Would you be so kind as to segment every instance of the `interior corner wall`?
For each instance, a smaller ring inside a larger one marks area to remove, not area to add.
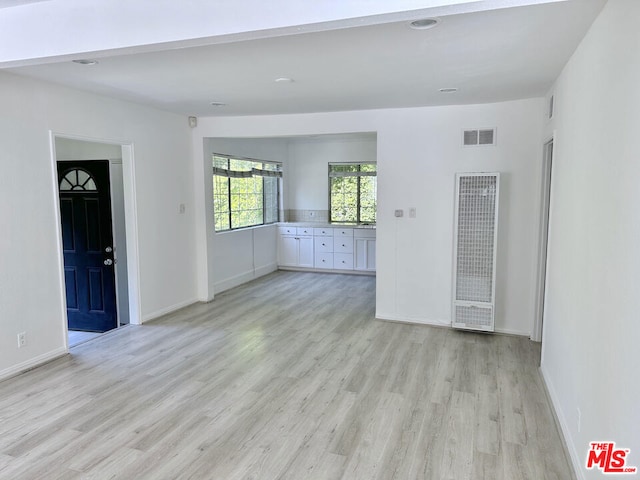
[[[226,232],[215,233],[212,220],[206,228],[212,230],[207,234],[206,257],[206,265],[211,272],[205,276],[210,284],[206,288],[209,301],[216,294],[277,270],[276,226],[272,225]],[[287,175],[288,155],[287,140],[278,138],[204,138],[203,141],[205,173],[204,185],[205,198],[212,198],[211,159],[213,153],[223,154],[259,160],[282,162],[285,177]],[[205,214],[209,219],[213,219],[213,209],[212,202],[205,202]]]
[[[288,197],[288,209],[305,210],[329,210],[328,162],[344,163],[375,162],[377,155],[377,143],[375,137],[364,139],[357,135],[351,138],[347,135],[337,137],[332,135],[309,138],[296,138],[289,140]]]
[[[199,119],[196,143],[208,137],[272,137],[370,132],[377,132],[378,194],[376,311],[379,318],[424,323],[451,325],[451,298],[455,172],[498,171],[502,173],[496,297],[496,327],[498,331],[526,335],[531,333],[534,307],[537,224],[539,212],[544,99],[530,99],[495,104],[308,114],[243,117],[211,117]],[[462,146],[462,130],[476,127],[497,127],[497,146],[466,148]],[[394,209],[407,209],[416,207],[417,218],[394,218]]]
[[[138,239],[141,311],[143,319],[148,319],[196,300],[194,237],[192,152],[188,125],[185,117],[0,72],[0,160],[4,169],[0,179],[0,217],[3,230],[0,240],[0,377],[8,376],[65,352],[64,324],[65,319],[58,233],[56,172],[52,157],[51,132],[89,139],[107,139],[122,140],[133,145]],[[27,346],[18,349],[16,337],[19,332],[27,332]],[[179,203],[186,204],[186,214],[179,214]]]
[[[640,294],[640,222],[638,193],[640,182],[640,88],[640,31],[636,22],[640,15],[640,3],[635,0],[609,0],[558,79],[554,88],[555,110],[553,121],[547,127],[547,135],[555,132],[550,221],[547,285],[543,338],[542,371],[563,430],[579,478],[602,478],[600,469],[587,470],[585,465],[590,442],[614,441],[618,448],[630,448],[627,465],[640,467],[640,385],[638,373],[640,362]]]

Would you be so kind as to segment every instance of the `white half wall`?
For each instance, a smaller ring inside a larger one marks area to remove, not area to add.
[[[640,386],[638,370],[640,363],[640,247],[640,202],[638,198],[640,179],[640,33],[637,21],[640,17],[640,3],[636,0],[611,0],[606,5],[558,79],[553,92],[555,96],[555,116],[547,126],[547,137],[555,132],[550,219],[549,255],[543,339],[542,370],[564,433],[579,478],[591,479],[602,478],[600,470],[585,470],[589,441],[615,441],[618,448],[630,448],[627,466],[640,467]]]
[[[496,104],[275,116],[200,118],[194,133],[195,159],[204,158],[198,151],[206,137],[272,137],[373,132],[377,132],[378,190],[377,255],[377,315],[382,318],[437,324],[450,324],[453,238],[454,173],[468,171],[502,171],[496,317],[496,328],[501,331],[529,336],[532,326],[536,253],[535,246],[542,150],[543,98]],[[461,146],[463,128],[497,127],[497,147],[465,148]],[[394,218],[394,209],[417,208],[417,218]],[[195,182],[204,185],[209,181],[202,177]],[[200,291],[207,286],[200,275]],[[199,234],[198,241],[204,243],[205,236]]]
[[[196,300],[193,180],[193,168],[189,127],[184,117],[0,72],[0,151],[3,173],[0,177],[0,218],[4,233],[0,238],[0,377],[15,373],[17,366],[27,366],[65,351],[64,324],[65,319],[57,209],[57,182],[51,142],[51,132],[87,139],[107,139],[133,145],[134,184],[137,219],[141,314],[143,318],[151,318],[156,314]],[[19,349],[16,341],[18,332],[27,332],[27,345]],[[186,204],[186,214],[179,215],[179,203]]]

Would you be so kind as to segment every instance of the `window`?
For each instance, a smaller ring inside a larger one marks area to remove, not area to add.
[[[279,218],[278,212],[280,180],[282,176],[280,163],[235,158],[219,155],[213,155],[213,195],[215,228],[216,232],[277,222]]]
[[[337,163],[329,165],[330,213],[330,222],[359,224],[376,222],[377,174],[375,163],[364,163],[356,164]]]
[[[66,173],[61,180],[59,186],[60,191],[97,191],[96,183],[92,176],[86,171],[82,169],[72,169]]]

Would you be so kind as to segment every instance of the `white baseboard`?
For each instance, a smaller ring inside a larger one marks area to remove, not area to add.
[[[266,265],[262,266],[255,269],[255,278],[259,278],[260,277],[274,272],[278,270],[277,263],[275,263]]]
[[[376,312],[376,319],[395,322],[403,323],[407,323],[418,324],[442,327],[451,327],[451,322],[444,320],[433,320],[421,317],[411,316],[406,316],[394,314],[390,314],[380,313]]]
[[[52,351],[28,360],[8,368],[4,370],[0,371],[0,381],[20,374],[68,354],[68,350],[65,347],[61,347]]]
[[[155,319],[173,312],[198,302],[200,301],[196,298],[193,298],[167,307],[145,315],[143,314],[142,323]]]
[[[500,328],[495,328],[495,332],[501,334],[519,336],[530,337],[530,332],[526,332],[515,330]]]
[[[278,270],[289,271],[319,273],[345,274],[349,275],[376,276],[376,271],[357,270],[339,269],[326,269],[311,267],[282,266],[278,266]]]
[[[447,320],[434,320],[421,317],[411,316],[405,316],[393,314],[376,313],[376,318],[381,320],[405,323],[409,323],[451,328],[451,322]],[[496,328],[495,333],[508,335],[523,336],[529,337],[529,332],[522,332],[508,329]]]
[[[564,445],[568,452],[575,476],[579,480],[585,480],[584,473],[582,469],[583,462],[577,452],[576,447],[572,439],[566,418],[563,411],[560,407],[560,403],[552,383],[548,379],[548,374],[544,365],[540,365],[540,371],[543,382],[558,424]]]
[[[275,263],[259,267],[254,270],[250,270],[220,281],[214,284],[214,294],[218,294],[222,292],[238,286],[268,274],[274,272],[278,269],[277,264]]]

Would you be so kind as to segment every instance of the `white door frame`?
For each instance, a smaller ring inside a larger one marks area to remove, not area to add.
[[[539,217],[536,285],[535,299],[534,322],[531,336],[531,340],[538,342],[542,341],[543,324],[545,307],[547,266],[548,250],[549,220],[551,201],[551,187],[553,163],[553,154],[554,138],[552,137],[543,145],[543,156],[541,182],[540,213]]]
[[[80,136],[49,131],[54,199],[55,212],[57,220],[55,227],[58,257],[60,294],[62,301],[62,318],[64,319],[62,329],[65,339],[65,350],[69,351],[68,338],[68,329],[64,270],[64,261],[62,245],[61,214],[58,190],[57,157],[55,142],[56,138],[61,138],[101,144],[119,145],[122,151],[123,183],[127,261],[127,270],[129,301],[129,324],[142,324],[139,277],[139,258],[135,182],[134,155],[133,142],[127,141]]]

